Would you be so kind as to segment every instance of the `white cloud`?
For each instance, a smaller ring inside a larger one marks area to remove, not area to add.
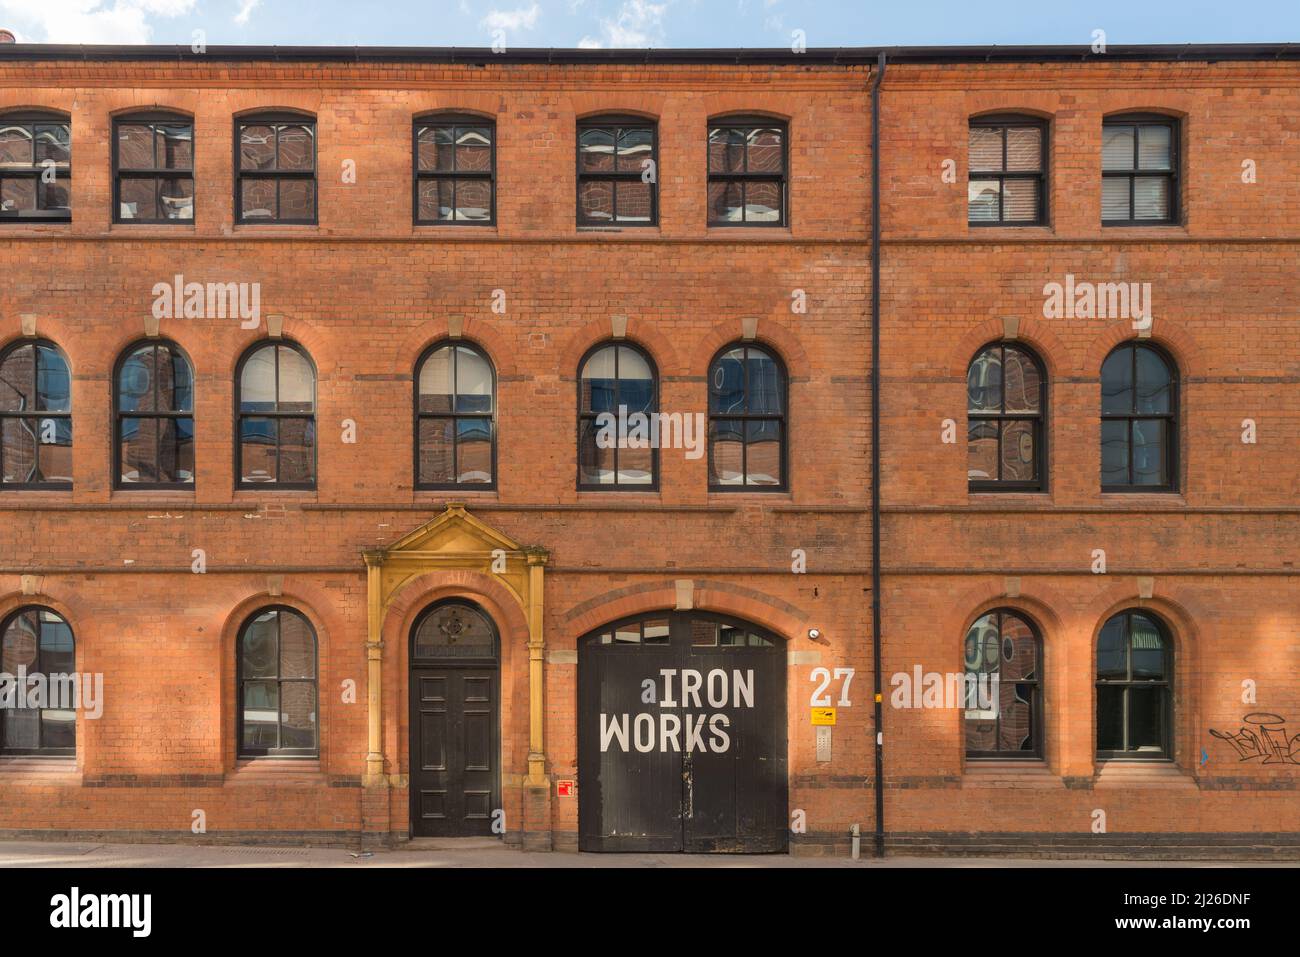
[[[615,18],[601,18],[600,25],[603,41],[611,47],[642,47],[663,45],[665,36],[663,18],[672,0],[654,4],[648,0],[624,0]]]
[[[233,18],[233,22],[241,26],[247,25],[254,9],[260,5],[260,0],[240,0],[239,10]]]
[[[13,26],[33,42],[105,44],[144,44],[152,40],[152,27],[149,21],[152,17],[173,18],[193,11],[197,0],[85,0],[43,0],[39,3],[0,0],[0,21]]]
[[[600,49],[603,45],[600,40],[590,36],[584,35],[578,43],[578,48],[583,49]]]
[[[540,6],[535,1],[530,7],[523,7],[513,10],[503,10],[493,9],[480,22],[481,27],[491,30],[531,30],[537,23],[540,13]]]

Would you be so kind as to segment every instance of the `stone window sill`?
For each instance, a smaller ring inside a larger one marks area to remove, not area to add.
[[[228,782],[238,785],[247,784],[262,786],[272,784],[317,786],[328,782],[318,759],[307,759],[301,760],[277,758],[242,758],[237,761],[234,770],[227,775]]]
[[[1095,787],[1147,788],[1196,787],[1194,779],[1169,760],[1138,760],[1108,759],[1099,761],[1095,777]]]
[[[75,756],[46,757],[21,755],[0,756],[0,779],[5,787],[21,784],[41,784],[80,785],[83,776],[77,767]]]
[[[1044,759],[1012,760],[969,758],[966,762],[961,783],[962,788],[1015,788],[1064,789],[1064,784],[1061,779],[1050,770]]]

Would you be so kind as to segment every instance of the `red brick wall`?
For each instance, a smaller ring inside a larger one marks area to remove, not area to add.
[[[22,605],[20,574],[41,575],[39,599],[66,615],[78,637],[79,668],[106,673],[105,717],[79,723],[77,778],[1,766],[0,829],[187,831],[193,808],[206,809],[210,836],[264,830],[318,834],[406,828],[406,790],[370,795],[358,786],[366,752],[364,549],[389,545],[455,500],[517,541],[547,547],[547,652],[573,650],[580,635],[622,614],[673,607],[676,579],[696,581],[696,603],[771,626],[807,657],[789,670],[791,808],[806,810],[811,843],[843,843],[850,823],[873,827],[869,532],[869,73],[857,68],[72,64],[0,69],[0,105],[65,109],[73,118],[73,223],[60,226],[3,225],[0,346],[18,338],[23,313],[67,353],[74,373],[74,489],[69,493],[0,493],[0,614]],[[1020,607],[1043,632],[1046,759],[1041,774],[1008,778],[965,761],[960,710],[885,712],[888,829],[950,844],[975,831],[1087,837],[1098,807],[1113,832],[1295,832],[1295,765],[1245,765],[1208,729],[1235,730],[1249,710],[1279,712],[1300,730],[1295,681],[1300,604],[1293,579],[1300,402],[1289,303],[1297,190],[1285,173],[1295,122],[1294,66],[1273,64],[891,67],[885,83],[882,140],[884,672],[959,669],[965,628],[990,607]],[[109,382],[117,354],[143,334],[153,284],[181,273],[190,281],[260,281],[263,313],[284,316],[284,334],[309,351],[318,369],[319,478],[316,492],[232,489],[232,374],[240,354],[266,333],[228,320],[162,320],[195,364],[196,484],[193,494],[112,490]],[[779,354],[790,373],[790,493],[709,494],[705,462],[664,451],[659,493],[580,493],[575,490],[575,367],[586,349],[609,335],[611,316],[628,316],[627,334],[655,359],[663,411],[704,410],[708,360],[756,316],[758,339]],[[1042,285],[1065,277],[1153,283],[1156,340],[1181,368],[1182,491],[1173,497],[1098,493],[1098,367],[1110,348],[1133,333],[1123,321],[1043,319]],[[233,633],[252,609],[276,600],[303,610],[320,636],[320,769],[282,776],[234,761]],[[1176,771],[1153,781],[1095,774],[1092,669],[1096,634],[1108,614],[1138,604],[1162,614],[1176,640]],[[940,443],[944,418],[964,429],[964,367],[980,346],[1001,336],[1009,315],[1049,369],[1050,491],[1036,495],[969,495],[964,445]],[[412,491],[411,376],[415,360],[455,322],[492,357],[498,377],[498,491],[453,494]],[[317,114],[320,226],[232,226],[232,113],[278,106]],[[161,106],[195,115],[196,222],[179,228],[110,225],[110,122],[114,112]],[[590,233],[574,229],[573,133],[579,116],[631,111],[659,118],[659,228]],[[964,222],[966,123],[972,113],[1026,111],[1051,118],[1051,226],[970,231]],[[497,124],[497,227],[412,227],[410,116],[438,108],[486,113]],[[749,231],[705,228],[706,118],[727,111],[768,112],[790,120],[790,229]],[[1118,230],[1099,227],[1101,116],[1140,108],[1183,118],[1185,226]],[[392,775],[406,774],[404,627],[436,596],[464,593],[496,607],[472,579],[430,579],[385,621],[385,751]],[[524,817],[528,659],[503,607],[502,753],[508,828]],[[830,765],[816,764],[807,710],[812,663],[857,668],[852,706],[841,711]],[[551,778],[576,776],[575,664],[547,664],[547,751]],[[552,799],[557,844],[572,844],[577,801]],[[1259,422],[1259,444],[1241,445],[1240,421]],[[1243,678],[1258,682],[1258,706],[1239,703]],[[191,548],[206,549],[208,574],[190,574]],[[1092,548],[1107,550],[1109,574],[1091,575]],[[807,550],[808,575],[789,573],[793,548]],[[338,687],[355,678],[359,704],[342,704]],[[1257,160],[1259,183],[1240,183],[1245,158]],[[807,314],[790,312],[792,290],[807,291]],[[268,574],[283,575],[283,598],[267,597]],[[339,440],[344,418],[357,423],[356,445]],[[490,311],[493,289],[506,290],[506,315]],[[957,184],[941,182],[943,160],[955,160]],[[1154,578],[1152,599],[1139,599],[1138,576]],[[357,183],[342,182],[343,161],[356,161]]]
[[[866,252],[868,118],[862,109],[863,70],[503,68],[81,65],[43,68],[40,90],[28,70],[8,70],[0,105],[37,105],[73,114],[73,224],[8,228],[0,304],[5,343],[17,337],[23,312],[67,353],[74,375],[74,490],[0,495],[9,531],[0,545],[0,611],[20,606],[19,573],[41,573],[40,599],[63,611],[77,633],[80,668],[105,672],[107,706],[103,719],[79,722],[78,785],[14,770],[0,803],[0,828],[188,831],[192,809],[206,810],[209,835],[246,831],[353,832],[363,825],[361,778],[366,750],[364,549],[388,545],[439,513],[449,497],[514,539],[550,549],[546,596],[548,651],[572,650],[581,634],[625,612],[673,607],[676,579],[697,579],[697,605],[738,614],[778,630],[796,650],[816,649],[805,633],[816,626],[832,641],[820,660],[858,668],[856,707],[842,721],[833,779],[814,763],[806,713],[810,664],[789,669],[793,808],[807,809],[812,831],[840,832],[870,810],[861,784],[871,757],[847,742],[869,737],[867,554]],[[316,492],[232,489],[232,376],[239,355],[266,330],[240,330],[238,320],[162,320],[160,333],[185,348],[195,367],[196,484],[193,493],[112,490],[109,397],[113,361],[143,331],[155,284],[179,272],[189,281],[260,281],[263,313],[284,316],[284,334],[308,350],[318,370],[319,478]],[[757,339],[779,354],[791,377],[790,493],[710,495],[705,461],[663,450],[659,493],[578,493],[575,489],[575,375],[581,354],[609,335],[615,314],[658,365],[662,411],[704,411],[707,365],[717,349],[742,337],[742,317],[758,317]],[[236,629],[261,602],[287,601],[311,619],[320,639],[321,755],[319,769],[280,778],[235,761],[233,648]],[[446,335],[452,319],[492,358],[498,377],[498,491],[453,493],[412,491],[411,374],[424,348]],[[316,113],[320,172],[319,227],[232,226],[231,114],[272,106]],[[143,106],[182,109],[195,115],[196,222],[179,228],[110,225],[110,118],[115,112]],[[497,227],[411,227],[411,115],[440,108],[483,112],[497,121]],[[659,118],[659,228],[593,233],[574,228],[573,134],[578,116],[631,111]],[[789,120],[792,227],[760,232],[705,228],[705,131],[709,115],[744,110]],[[491,595],[433,577],[385,622],[385,750],[393,776],[407,774],[405,627],[436,596],[464,593],[497,610],[503,633],[502,742],[507,828],[518,827],[528,744],[526,639]],[[576,665],[547,665],[547,744],[552,776],[576,776]],[[406,790],[397,788],[382,827],[407,828]],[[576,830],[576,800],[554,800],[555,829]],[[791,574],[792,549],[808,552],[808,575]],[[207,574],[190,573],[193,547],[207,551]],[[340,682],[356,680],[359,704],[341,703]],[[283,598],[267,597],[266,575],[283,574]],[[807,313],[791,313],[793,290],[806,289]],[[343,419],[356,421],[356,445],[341,442]],[[506,291],[506,314],[491,312],[493,289]],[[342,183],[343,161],[356,161],[357,183]],[[146,791],[121,788],[124,774]],[[853,802],[831,799],[845,785]]]
[[[888,72],[882,126],[883,328],[884,671],[961,671],[961,637],[979,615],[999,605],[1021,609],[1043,632],[1046,776],[994,775],[963,756],[961,711],[887,711],[887,819],[891,833],[950,832],[941,839],[956,844],[973,832],[1033,832],[1090,841],[1094,810],[1105,810],[1111,837],[1124,832],[1295,832],[1297,765],[1245,762],[1209,729],[1234,733],[1254,710],[1284,715],[1290,736],[1300,735],[1300,698],[1293,677],[1300,659],[1300,594],[1294,586],[1300,405],[1290,287],[1296,279],[1294,220],[1300,189],[1286,173],[1296,141],[1294,68],[1278,64],[1187,64],[899,68]],[[1092,282],[1150,282],[1154,306],[1151,338],[1175,358],[1181,376],[1179,493],[1127,495],[1100,493],[1100,365],[1112,346],[1137,336],[1126,319],[1044,319],[1044,285],[1069,275]],[[1174,747],[1177,772],[1155,784],[1113,764],[1095,782],[1095,650],[1098,631],[1109,615],[1128,607],[1143,607],[1164,618],[1175,643]],[[1004,336],[1004,316],[1018,320],[1018,341],[1036,350],[1048,369],[1048,491],[1040,494],[972,494],[966,489],[965,368],[980,347]],[[972,230],[965,225],[966,123],[970,115],[1013,111],[1050,119],[1050,226]],[[1124,111],[1162,111],[1182,119],[1183,226],[1121,228],[1100,225],[1102,117]],[[1093,549],[1106,550],[1108,574],[1092,575]],[[1258,423],[1258,444],[1242,444],[1242,421]],[[941,442],[944,419],[955,420],[959,442]],[[1257,704],[1241,701],[1246,678],[1257,683]],[[941,182],[945,159],[955,160],[957,183]],[[1256,161],[1257,183],[1241,182],[1246,159]],[[1152,598],[1142,600],[1140,578],[1154,578]]]

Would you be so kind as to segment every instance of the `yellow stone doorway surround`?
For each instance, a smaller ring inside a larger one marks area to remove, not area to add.
[[[423,575],[451,570],[466,570],[490,575],[503,584],[522,609],[528,626],[529,678],[529,741],[527,787],[548,788],[544,742],[544,651],[543,618],[544,572],[549,552],[539,547],[521,545],[467,513],[462,503],[448,503],[443,513],[387,548],[363,551],[367,572],[368,623],[367,632],[368,742],[364,787],[375,787],[389,784],[383,747],[383,629],[385,618],[402,588]]]

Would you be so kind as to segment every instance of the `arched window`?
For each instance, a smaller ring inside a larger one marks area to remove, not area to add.
[[[415,223],[422,224],[492,225],[495,221],[495,125],[492,120],[477,116],[444,113],[415,118],[413,127],[414,149]]]
[[[1178,406],[1176,366],[1164,353],[1153,345],[1130,343],[1121,344],[1106,358],[1101,371],[1102,412],[1101,435],[1101,491],[1176,491],[1178,430],[1176,414]]]
[[[779,359],[762,347],[745,343],[725,347],[714,359],[709,368],[709,487],[718,490],[756,490],[773,491],[786,489],[786,414],[787,396],[785,371]]]
[[[1038,118],[1014,115],[1002,116],[991,115],[971,119],[969,125],[968,170],[968,223],[973,226],[996,225],[1012,226],[1039,225],[1046,222],[1045,153],[1047,122]]]
[[[316,374],[310,359],[297,345],[285,342],[264,342],[256,345],[242,358],[237,373],[238,444],[236,468],[240,487],[255,487],[273,484],[287,488],[314,488],[316,463],[315,398]]]
[[[119,360],[115,380],[115,402],[117,483],[120,487],[161,488],[193,485],[194,478],[193,370],[188,359],[176,344],[159,340],[139,343],[127,349]]]
[[[578,489],[636,488],[641,490],[658,487],[658,443],[654,440],[659,433],[657,372],[651,358],[637,346],[622,342],[601,345],[589,352],[580,365],[578,407]]]
[[[579,226],[649,226],[657,223],[657,127],[655,121],[631,116],[604,116],[584,119],[578,123],[577,194],[577,222]]]
[[[311,625],[301,613],[282,605],[259,609],[240,629],[237,650],[237,708],[239,756],[283,755],[288,756],[317,756],[319,751],[316,635]]]
[[[160,223],[191,223],[194,217],[193,122],[188,116],[164,112],[148,112],[116,117],[113,122],[114,206],[114,222]]]
[[[48,112],[29,112],[15,111],[0,117],[0,220],[47,221],[71,221],[70,197],[71,157],[70,122],[66,115]]]
[[[236,160],[235,218],[237,223],[282,223],[313,224],[317,223],[316,168],[316,120],[309,115],[293,113],[266,113],[235,118]]]
[[[432,347],[419,361],[416,376],[416,484],[418,488],[444,489],[462,486],[495,487],[495,381],[493,368],[485,354],[474,345],[463,342],[448,342]]]
[[[497,641],[496,630],[490,619],[479,608],[466,602],[453,600],[435,604],[423,612],[412,629],[412,656],[416,659],[446,660],[451,659],[489,659],[497,656]]]
[[[0,488],[69,488],[72,483],[72,453],[71,382],[67,360],[57,346],[45,340],[21,340],[0,352]]]
[[[45,607],[28,606],[11,613],[0,626],[0,671],[11,677],[9,694],[0,693],[0,754],[74,754],[76,744],[76,708],[78,704],[74,636],[68,623],[55,612]],[[27,676],[41,675],[47,679],[45,699],[32,706],[29,698],[20,703],[14,684],[21,670]]]
[[[1004,343],[993,343],[981,350],[968,367],[968,478],[970,491],[1039,491],[1045,488],[1045,434],[1046,376],[1038,357],[1023,346]]]
[[[998,609],[982,616],[971,625],[964,642],[965,678],[965,736],[967,757],[1042,757],[1042,689],[1041,640],[1034,625],[1022,614],[1010,609]]]
[[[1112,617],[1104,625],[1098,638],[1096,694],[1097,757],[1171,758],[1173,646],[1163,622],[1150,612],[1127,610]]]

